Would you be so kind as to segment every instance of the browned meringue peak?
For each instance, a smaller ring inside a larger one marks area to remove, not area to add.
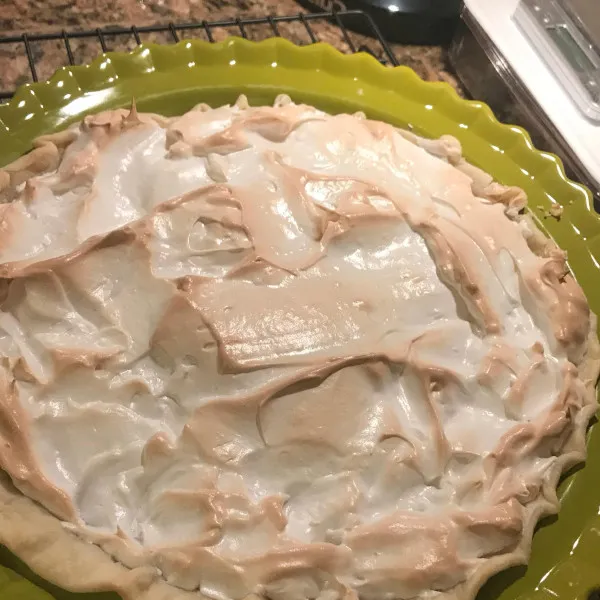
[[[156,327],[147,356],[132,366],[131,374],[147,382],[145,386],[153,393],[157,393],[152,387],[169,396],[191,413],[206,402],[220,400],[232,400],[239,401],[253,397],[261,398],[266,397],[292,382],[306,377],[318,369],[311,368],[277,367],[246,371],[226,372],[220,363],[218,354],[219,350],[213,335],[207,327],[199,312],[192,307],[188,300],[180,296],[174,296]],[[129,371],[122,374],[129,376]]]
[[[398,129],[398,133],[413,143],[423,148],[429,153],[446,160],[470,178],[473,195],[504,205],[506,215],[514,219],[527,206],[527,196],[521,188],[503,185],[493,180],[492,176],[481,169],[465,161],[462,155],[462,149],[459,141],[451,136],[445,135],[433,140],[420,137],[411,132]]]
[[[209,186],[188,194],[170,203],[166,203],[158,207],[151,216],[148,222],[141,224],[138,229],[151,254],[152,272],[158,277],[166,279],[177,279],[188,276],[211,278],[224,276],[253,260],[256,254],[243,222],[240,205],[235,196],[225,186]]]
[[[522,507],[513,500],[507,503],[467,513],[457,511],[442,522],[439,518],[409,513],[396,513],[370,526],[357,527],[347,536],[347,543],[353,552],[356,579],[352,583],[362,598],[379,598],[386,597],[413,598],[431,590],[445,590],[453,587],[465,579],[470,569],[483,557],[512,550],[518,543],[522,528]]]
[[[298,127],[310,120],[324,120],[324,113],[308,106],[280,103],[276,111],[269,107],[256,107],[248,111],[234,112],[227,106],[206,112],[204,104],[189,112],[171,122],[167,130],[167,147],[180,156],[207,156],[212,153],[224,155],[243,150],[249,147],[250,143],[245,132],[255,132],[271,142],[283,142]],[[247,102],[237,102],[235,108],[248,109]]]
[[[77,518],[77,512],[68,493],[64,490],[54,486],[41,469],[32,447],[32,437],[30,417],[20,402],[17,385],[5,367],[0,366],[0,387],[3,418],[0,421],[0,434],[2,442],[0,446],[0,466],[9,473],[15,486],[22,492],[31,498],[37,501],[60,518],[67,521]]]
[[[145,353],[155,329],[176,288],[172,283],[155,279],[150,273],[148,253],[141,244],[134,242],[102,247],[53,271],[13,281],[0,316],[0,326],[12,340],[12,345],[17,347],[26,370],[40,383],[51,383],[61,364],[80,363],[93,368],[99,363],[126,364]]]
[[[525,198],[466,165],[455,140],[425,141],[382,124],[346,115],[332,116],[281,98],[273,108],[250,108],[245,101],[215,110],[203,106],[172,120],[115,110],[90,117],[55,143],[60,161],[55,171],[28,178],[16,200],[3,208],[6,243],[0,250],[1,273],[18,276],[1,295],[0,350],[5,392],[0,408],[1,464],[22,491],[66,521],[66,526],[129,566],[155,566],[167,581],[218,600],[240,600],[252,592],[277,600],[365,598],[447,598],[519,549],[541,507],[557,504],[552,487],[569,435],[582,430],[593,409],[576,369],[586,351],[590,312],[576,283],[566,272],[564,255],[548,247],[540,258],[530,250],[535,237],[526,219],[513,218]]]
[[[583,291],[569,272],[565,252],[556,248],[550,252],[539,271],[525,274],[524,279],[528,287],[537,300],[541,299],[546,304],[548,316],[551,320],[554,337],[565,350],[571,361],[579,363],[585,354],[587,347],[586,341],[590,327],[590,311]],[[553,289],[555,296],[548,302],[546,292],[548,288]]]
[[[71,142],[76,136],[72,129],[53,136],[45,136],[37,139],[32,151],[0,170],[0,201],[6,202],[14,199],[17,187],[27,182],[31,177],[57,168],[59,163],[61,142],[65,145]]]

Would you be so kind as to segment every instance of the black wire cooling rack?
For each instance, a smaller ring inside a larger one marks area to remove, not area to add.
[[[26,57],[29,73],[20,76],[19,83],[29,80],[35,82],[45,77],[40,77],[39,68],[40,57],[36,56],[34,45],[41,42],[55,42],[62,47],[63,63],[54,65],[54,69],[62,66],[80,64],[72,45],[82,40],[90,40],[99,44],[98,52],[125,50],[131,49],[131,39],[137,46],[143,42],[142,37],[148,34],[163,34],[162,42],[175,43],[184,37],[200,37],[211,42],[216,41],[214,31],[226,29],[230,32],[248,39],[250,30],[260,26],[266,29],[267,36],[286,37],[287,27],[292,24],[299,25],[306,35],[305,45],[322,41],[314,28],[314,23],[326,21],[336,26],[343,50],[350,53],[365,51],[373,55],[384,64],[399,65],[393,51],[370,16],[359,9],[316,13],[300,13],[288,16],[274,15],[211,21],[176,23],[122,27],[108,27],[85,30],[64,30],[46,33],[25,33],[18,35],[0,36],[0,50],[9,48],[19,57]],[[10,85],[3,81],[0,73],[0,102],[10,98],[16,90],[6,89]],[[356,36],[350,29],[364,31],[367,35]]]

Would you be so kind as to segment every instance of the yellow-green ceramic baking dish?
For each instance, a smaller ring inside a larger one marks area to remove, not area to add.
[[[278,93],[287,93],[296,101],[307,102],[332,113],[362,110],[370,117],[411,129],[430,138],[450,133],[460,139],[467,159],[492,174],[501,183],[520,186],[528,193],[530,207],[540,226],[568,253],[570,266],[586,292],[592,309],[600,314],[600,218],[594,211],[590,191],[567,179],[558,157],[535,150],[527,133],[520,128],[500,124],[485,104],[461,100],[449,85],[442,83],[425,83],[408,67],[385,68],[367,54],[345,56],[324,43],[300,48],[282,39],[270,39],[259,43],[233,38],[218,44],[189,40],[173,46],[144,45],[131,53],[107,53],[89,66],[62,68],[48,82],[21,87],[9,104],[0,106],[0,166],[28,151],[35,136],[65,127],[90,112],[129,104],[134,96],[139,109],[171,115],[181,113],[202,100],[214,106],[233,101],[243,92],[253,104],[271,103]],[[600,586],[600,427],[593,427],[589,439],[589,458],[585,467],[565,478],[560,487],[562,507],[559,516],[544,520],[535,536],[529,568],[515,568],[494,577],[480,592],[479,600],[587,600],[589,591]],[[117,600],[113,594],[73,595],[42,582],[5,549],[1,556],[6,571],[0,571],[0,597],[12,600]],[[543,217],[554,203],[565,207],[560,220]],[[14,570],[31,580],[21,580]]]

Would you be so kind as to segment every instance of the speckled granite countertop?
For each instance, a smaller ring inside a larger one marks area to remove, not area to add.
[[[0,36],[12,36],[24,33],[81,29],[94,29],[98,27],[161,24],[207,20],[212,21],[242,16],[289,15],[299,13],[301,7],[293,0],[0,0]],[[406,46],[393,43],[392,48],[400,64],[411,66],[423,79],[447,81],[461,93],[460,85],[449,71],[443,48],[437,47]],[[12,91],[16,86],[31,81],[24,43],[0,44],[0,91]],[[59,41],[30,42],[39,80],[46,79],[59,67],[67,63],[65,46]],[[319,39],[347,52],[349,48],[338,28],[327,22],[315,22],[312,26]],[[72,40],[71,45],[76,64],[86,64],[101,52],[98,40]],[[299,44],[309,43],[310,39],[301,23],[280,24],[280,34]],[[135,47],[133,36],[106,36],[106,44],[110,50],[126,50]],[[350,34],[357,47],[365,46],[378,57],[383,56],[383,50],[376,40],[355,34]],[[248,38],[259,40],[272,34],[268,27],[256,26],[247,28]],[[142,41],[172,42],[167,34],[141,34]],[[221,39],[235,32],[225,29],[212,31],[216,40]],[[188,35],[203,36],[202,30],[195,30]]]

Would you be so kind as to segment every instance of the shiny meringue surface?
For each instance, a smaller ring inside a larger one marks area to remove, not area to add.
[[[461,160],[459,144],[449,137],[432,143],[358,116],[328,114],[281,99],[274,107],[248,108],[244,102],[214,110],[201,107],[172,120],[120,110],[97,114],[46,145],[59,156],[58,168],[2,192],[14,202],[2,205],[4,234],[0,250],[0,271],[9,279],[0,315],[5,446],[0,461],[19,489],[59,516],[74,532],[96,543],[128,566],[151,563],[172,584],[217,598],[241,598],[251,591],[276,599],[316,597],[411,598],[450,592],[490,558],[514,551],[523,536],[524,511],[538,496],[584,403],[584,386],[577,373],[590,328],[588,306],[558,249],[538,257],[528,247],[529,225],[517,216],[524,201],[521,191],[494,184]]]

